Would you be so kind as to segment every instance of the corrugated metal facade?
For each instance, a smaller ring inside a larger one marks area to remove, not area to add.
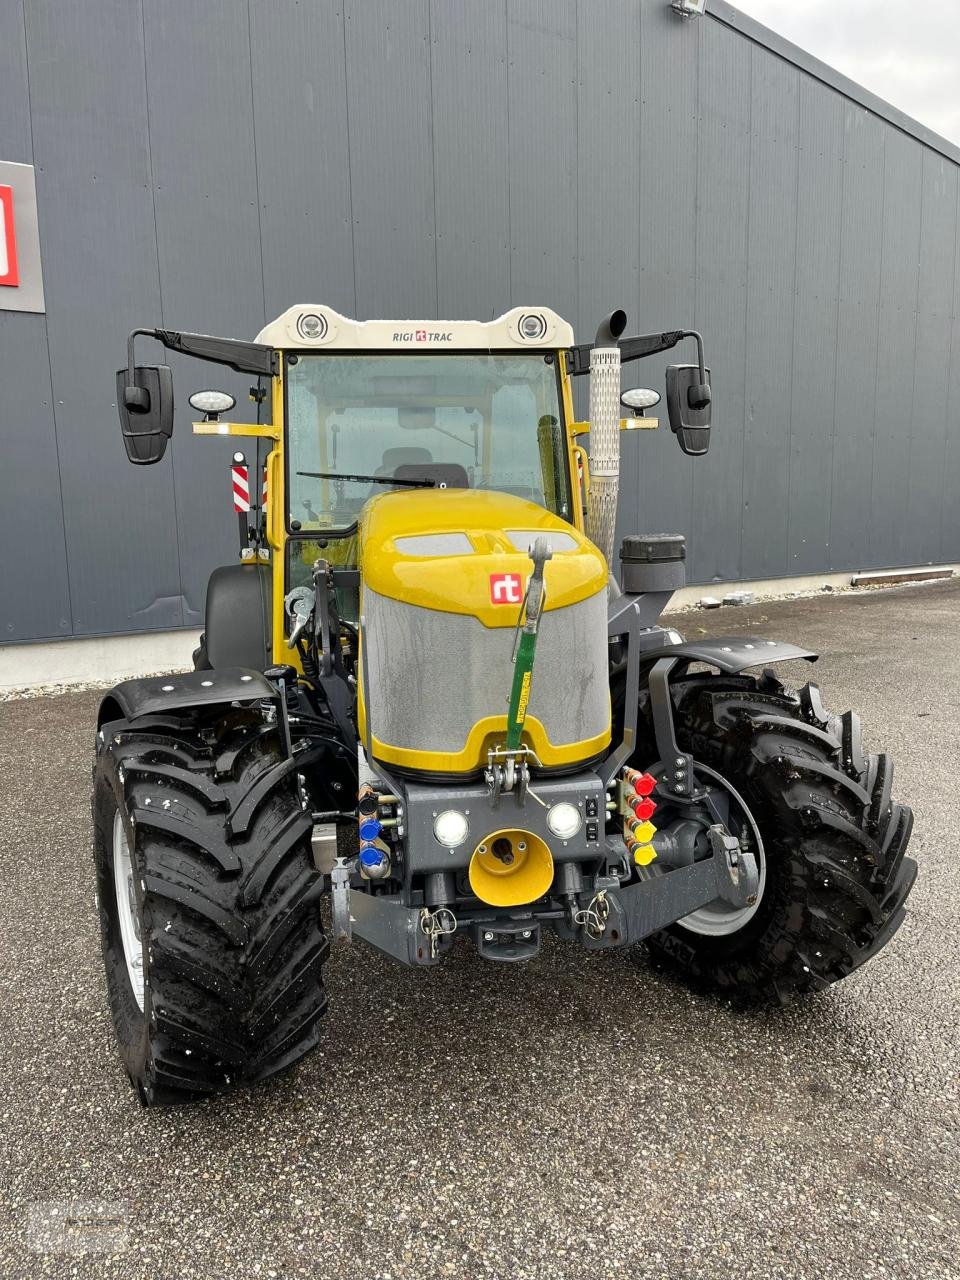
[[[715,0],[706,19],[681,22],[662,0],[270,0],[30,1],[0,5],[0,158],[35,164],[47,315],[0,312],[0,500],[6,553],[0,561],[3,641],[199,624],[208,570],[236,554],[225,481],[229,444],[191,438],[183,411],[168,459],[150,470],[127,465],[117,427],[112,385],[128,329],[143,323],[248,337],[293,302],[321,301],[353,316],[489,318],[520,302],[551,305],[588,338],[602,313],[624,304],[634,332],[692,324],[704,331],[715,391],[714,444],[707,459],[685,459],[668,431],[624,440],[622,530],[686,530],[693,580],[745,578],[960,559],[960,515],[954,478],[960,468],[956,152]],[[175,358],[179,398],[210,379],[210,368]],[[665,357],[632,367],[626,378],[661,387]],[[248,378],[214,375],[244,402]]]

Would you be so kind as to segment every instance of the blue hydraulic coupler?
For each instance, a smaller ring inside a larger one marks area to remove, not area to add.
[[[374,817],[363,817],[360,822],[359,827],[359,837],[362,842],[373,842],[380,836],[382,829],[382,825],[378,818]]]
[[[391,866],[388,854],[376,844],[366,844],[361,847],[358,860],[360,873],[365,879],[378,880],[386,878],[390,873]]]

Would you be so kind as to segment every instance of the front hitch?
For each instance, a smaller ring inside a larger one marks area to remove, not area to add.
[[[716,824],[708,828],[707,834],[717,867],[716,872],[719,895],[734,908],[755,905],[759,891],[759,869],[756,857],[752,851],[743,849],[738,838],[728,832],[722,824]]]
[[[721,898],[735,908],[754,905],[759,887],[759,870],[755,853],[745,850],[721,828],[717,828],[719,839],[711,837],[713,856],[624,887],[607,889],[605,894],[608,912],[602,933],[596,934],[584,929],[583,944],[592,949],[632,945]],[[727,844],[732,839],[737,845],[736,855]]]

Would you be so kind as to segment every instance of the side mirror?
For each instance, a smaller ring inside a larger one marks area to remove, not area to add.
[[[172,371],[169,366],[137,366],[132,370],[133,382],[127,367],[120,369],[116,376],[117,405],[125,448],[130,462],[141,465],[153,464],[161,460],[173,431],[174,403]]]
[[[642,417],[646,409],[656,406],[661,400],[660,393],[655,390],[646,388],[635,388],[622,393],[620,400],[622,405],[630,410],[636,417]]]
[[[671,429],[677,436],[683,453],[693,456],[703,455],[708,451],[710,437],[712,392],[710,386],[710,369],[704,369],[701,375],[701,365],[669,365],[666,371],[666,397]]]

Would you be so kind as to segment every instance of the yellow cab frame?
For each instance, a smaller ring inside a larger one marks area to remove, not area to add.
[[[271,447],[266,459],[267,508],[266,535],[274,566],[272,577],[272,614],[273,660],[278,664],[300,665],[298,654],[285,643],[286,621],[284,610],[287,544],[291,536],[287,527],[284,456],[286,439],[285,403],[285,351],[279,351],[278,371],[273,375],[271,400],[272,424],[260,425],[237,422],[198,422],[192,424],[195,434],[246,437],[270,441]],[[572,497],[571,522],[580,533],[585,532],[584,510],[589,494],[589,464],[586,450],[577,439],[589,431],[589,423],[575,421],[572,380],[561,350],[557,350],[557,357],[561,407],[564,419],[568,486]],[[645,419],[643,426],[656,426],[656,419]],[[620,423],[624,430],[634,425],[630,419]]]

